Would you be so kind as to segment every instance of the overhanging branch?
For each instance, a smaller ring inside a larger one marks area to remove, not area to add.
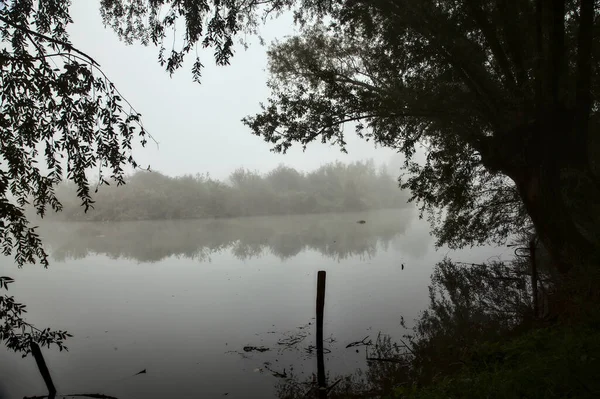
[[[480,46],[457,31],[454,26],[445,15],[433,15],[429,18],[425,18],[419,9],[411,9],[411,16],[414,20],[412,27],[416,32],[427,38],[436,46],[439,53],[444,55],[448,62],[462,77],[465,84],[485,103],[487,110],[487,115],[492,123],[498,124],[498,114],[502,96],[502,91],[485,70],[484,66],[474,62],[474,56],[468,52],[475,52],[481,56],[482,50]],[[404,18],[401,14],[407,10],[399,9],[395,14],[400,18]],[[393,0],[392,4],[397,10],[400,6]],[[432,6],[432,10],[436,8]]]
[[[64,47],[68,50],[78,54],[85,58],[91,63],[96,66],[100,66],[92,57],[74,47],[73,45],[67,42],[55,39],[51,37],[32,30],[14,23],[4,17],[0,16],[0,20],[9,26],[26,33],[56,44],[60,45]]]

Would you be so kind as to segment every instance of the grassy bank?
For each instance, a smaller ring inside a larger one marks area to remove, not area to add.
[[[454,297],[452,306],[441,307],[455,316],[446,324],[438,324],[425,334],[421,334],[417,355],[411,362],[416,366],[425,366],[420,370],[414,370],[412,382],[396,388],[392,397],[412,399],[489,398],[507,399],[528,398],[556,399],[561,398],[600,398],[600,286],[597,268],[575,271],[568,277],[552,277],[551,270],[541,270],[545,285],[540,285],[544,293],[540,296],[544,309],[543,314],[535,318],[527,307],[516,313],[518,322],[506,328],[499,328],[490,323],[495,318],[502,319],[502,313],[498,313],[496,317],[476,323],[482,313],[477,309],[477,296],[468,295],[472,301],[461,301],[451,287],[457,285],[453,277],[461,274],[445,274],[444,290]],[[501,310],[510,311],[509,305],[518,291],[510,291],[502,287],[496,286],[487,292],[497,291],[501,295],[486,296]],[[472,318],[464,325],[474,331],[461,347],[460,342],[466,333],[455,330],[448,334],[448,326],[455,326],[467,313]],[[531,295],[530,287],[525,284],[528,278],[526,264],[517,261],[510,265],[515,273],[524,272],[526,278],[520,284],[523,295]],[[425,316],[420,323],[427,326],[426,320],[440,320],[442,312],[437,312],[432,316]],[[440,343],[456,342],[459,350],[451,350],[441,347]],[[433,355],[433,362],[424,362],[422,358]],[[453,360],[448,359],[447,353],[452,353]],[[463,277],[473,275],[469,270]],[[458,284],[469,284],[473,283],[466,281]],[[435,353],[442,355],[436,360]]]
[[[530,330],[520,336],[505,341],[487,342],[475,346],[462,358],[456,360],[458,372],[449,376],[440,376],[429,385],[420,387],[398,388],[393,398],[421,399],[478,398],[543,398],[547,399],[562,398],[600,398],[600,337],[599,318],[574,325],[560,325]]]

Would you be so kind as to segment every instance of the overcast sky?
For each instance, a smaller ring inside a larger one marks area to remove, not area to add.
[[[298,145],[285,155],[270,153],[270,146],[241,123],[242,117],[259,112],[259,103],[266,100],[269,94],[266,84],[267,48],[256,43],[247,50],[239,47],[229,67],[215,67],[211,52],[205,52],[202,60],[205,67],[202,84],[193,83],[189,68],[182,69],[171,78],[157,62],[157,48],[138,45],[129,46],[119,40],[112,30],[103,26],[97,0],[73,1],[71,14],[75,23],[71,26],[72,43],[100,62],[103,70],[123,94],[143,116],[144,125],[160,144],[158,148],[152,144],[143,149],[136,149],[135,156],[141,164],[150,164],[153,169],[171,175],[209,172],[213,177],[223,178],[239,166],[266,172],[281,163],[303,170],[310,170],[335,160],[346,162],[373,158],[378,164],[389,162],[395,152],[359,140],[348,127],[348,155],[341,153],[337,147],[313,142],[304,153]],[[289,17],[268,23],[261,32],[268,42],[294,33]]]

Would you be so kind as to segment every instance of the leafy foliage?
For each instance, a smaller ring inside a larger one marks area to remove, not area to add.
[[[0,14],[0,34],[3,44],[0,53],[0,107],[2,114],[0,125],[0,231],[3,253],[8,256],[15,250],[15,261],[19,266],[39,260],[47,267],[47,257],[34,228],[30,226],[24,214],[25,205],[32,204],[38,215],[44,216],[48,208],[56,212],[63,207],[55,195],[55,186],[65,178],[74,182],[78,196],[85,210],[92,206],[91,187],[85,172],[92,168],[99,168],[99,184],[104,184],[110,178],[120,184],[124,182],[124,165],[128,164],[138,167],[131,153],[134,138],[138,137],[144,145],[148,136],[140,123],[139,116],[124,100],[93,59],[70,44],[66,28],[71,21],[68,11],[70,1],[42,1],[36,6],[29,0],[1,1]]]
[[[531,290],[528,263],[516,261],[508,263],[494,261],[483,264],[460,264],[446,259],[436,265],[429,290],[430,296],[430,304],[420,317],[410,338],[415,356],[412,363],[415,373],[415,379],[420,382],[430,382],[436,373],[451,374],[456,368],[457,359],[462,359],[474,345],[490,340],[496,341],[508,336],[531,318]]]
[[[345,165],[339,162],[325,165],[314,171],[307,173],[299,172],[292,168],[280,166],[263,175],[244,169],[235,170],[226,182],[215,180],[206,175],[186,176],[172,178],[156,172],[140,171],[126,179],[128,184],[123,187],[105,187],[97,194],[95,208],[85,212],[73,200],[75,196],[73,185],[65,185],[58,187],[57,194],[66,205],[60,215],[67,220],[82,220],[105,221],[163,219],[180,219],[318,213],[404,207],[408,198],[399,190],[395,181],[384,168],[377,170],[372,162],[358,162]]]
[[[23,318],[24,313],[26,313],[25,305],[16,302],[12,296],[4,295],[0,295],[0,341],[4,343],[7,348],[22,353],[23,357],[27,356],[31,351],[31,343],[35,342],[42,346],[47,346],[56,345],[60,351],[68,349],[64,344],[64,340],[71,335],[64,331],[59,330],[53,331],[48,328],[41,330],[26,322]],[[0,289],[8,290],[8,285],[14,282],[12,278],[0,276]]]
[[[300,11],[304,5],[315,4],[319,1],[305,0],[298,2],[294,0],[199,0],[191,1],[169,0],[101,0],[101,13],[105,24],[111,26],[123,41],[130,44],[137,42],[147,45],[151,44],[158,47],[158,61],[171,75],[182,66],[187,56],[192,55],[194,59],[191,70],[195,82],[200,82],[203,64],[199,54],[199,48],[213,48],[216,65],[228,65],[233,54],[236,39],[247,46],[246,36],[258,34],[258,26],[269,17],[278,15],[295,7]],[[171,45],[164,44],[167,40]]]

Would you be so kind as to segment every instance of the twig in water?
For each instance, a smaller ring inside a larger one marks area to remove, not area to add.
[[[372,341],[370,339],[367,343],[366,340],[370,337],[368,336],[367,336],[360,341],[356,341],[351,343],[346,346],[346,348],[349,348],[357,346],[365,346],[372,345]]]
[[[286,372],[285,368],[284,368],[282,373],[272,369],[273,368],[270,368],[268,363],[264,363],[264,368],[271,372],[274,377],[279,378],[288,378],[287,372]]]
[[[327,388],[328,393],[330,391],[338,384],[342,381],[342,378],[339,379]]]

